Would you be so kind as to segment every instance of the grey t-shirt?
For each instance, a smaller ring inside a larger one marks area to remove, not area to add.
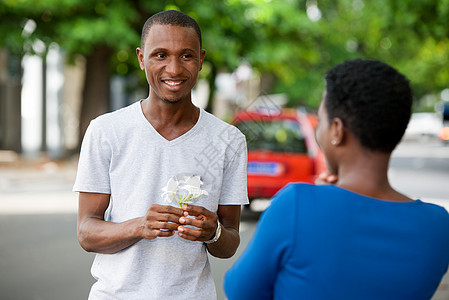
[[[137,217],[142,217],[153,203],[170,205],[162,198],[162,190],[170,178],[181,178],[185,176],[200,176],[202,187],[209,193],[198,198],[193,204],[202,206],[215,213],[220,205],[240,205],[248,203],[246,181],[246,167],[247,157],[245,136],[237,129],[201,109],[198,121],[192,129],[176,139],[168,141],[157,132],[146,119],[138,102],[117,111],[100,116],[91,122],[83,140],[74,191],[104,193],[111,195],[109,206],[105,214],[105,220],[113,222],[121,222]],[[210,269],[205,243],[184,240],[175,234],[171,237],[140,241],[128,248],[114,254],[97,254],[94,261],[91,272],[96,281],[91,290],[89,299],[216,299],[216,292]]]

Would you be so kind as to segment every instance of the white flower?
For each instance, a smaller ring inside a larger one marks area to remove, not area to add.
[[[161,196],[165,201],[169,203],[175,200],[181,208],[183,204],[188,204],[193,202],[193,200],[203,195],[208,195],[207,191],[201,189],[202,182],[199,176],[184,176],[184,180],[175,180],[174,178],[170,178],[166,186],[162,190],[163,192]]]
[[[201,186],[203,182],[201,181],[199,176],[192,176],[194,177],[185,176],[184,178],[183,189],[187,190],[189,194],[190,194],[195,198],[196,198],[202,195],[208,195],[208,192],[205,190],[203,190],[199,187]]]
[[[178,181],[177,181],[172,178],[170,178],[167,184],[164,188],[162,188],[163,193],[161,195],[164,200],[168,203],[172,202],[175,196],[178,189],[178,185],[179,185]]]

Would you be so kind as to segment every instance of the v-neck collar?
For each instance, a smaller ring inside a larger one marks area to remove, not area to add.
[[[200,126],[201,125],[199,125],[202,120],[203,115],[203,111],[200,107],[199,110],[199,116],[197,121],[193,127],[183,134],[176,138],[172,140],[169,140],[162,136],[145,117],[141,104],[143,100],[139,100],[141,101],[136,102],[136,108],[137,108],[140,119],[144,122],[146,127],[150,129],[161,141],[167,144],[175,144],[183,141],[189,137],[197,131]]]

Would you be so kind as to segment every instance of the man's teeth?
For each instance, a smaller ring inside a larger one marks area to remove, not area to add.
[[[176,86],[181,84],[183,82],[181,81],[165,81],[165,83],[171,86]]]

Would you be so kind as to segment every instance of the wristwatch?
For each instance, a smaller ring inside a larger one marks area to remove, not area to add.
[[[217,219],[217,228],[215,233],[213,237],[209,240],[204,242],[204,243],[209,244],[215,243],[220,237],[221,235],[222,226],[220,222]]]

